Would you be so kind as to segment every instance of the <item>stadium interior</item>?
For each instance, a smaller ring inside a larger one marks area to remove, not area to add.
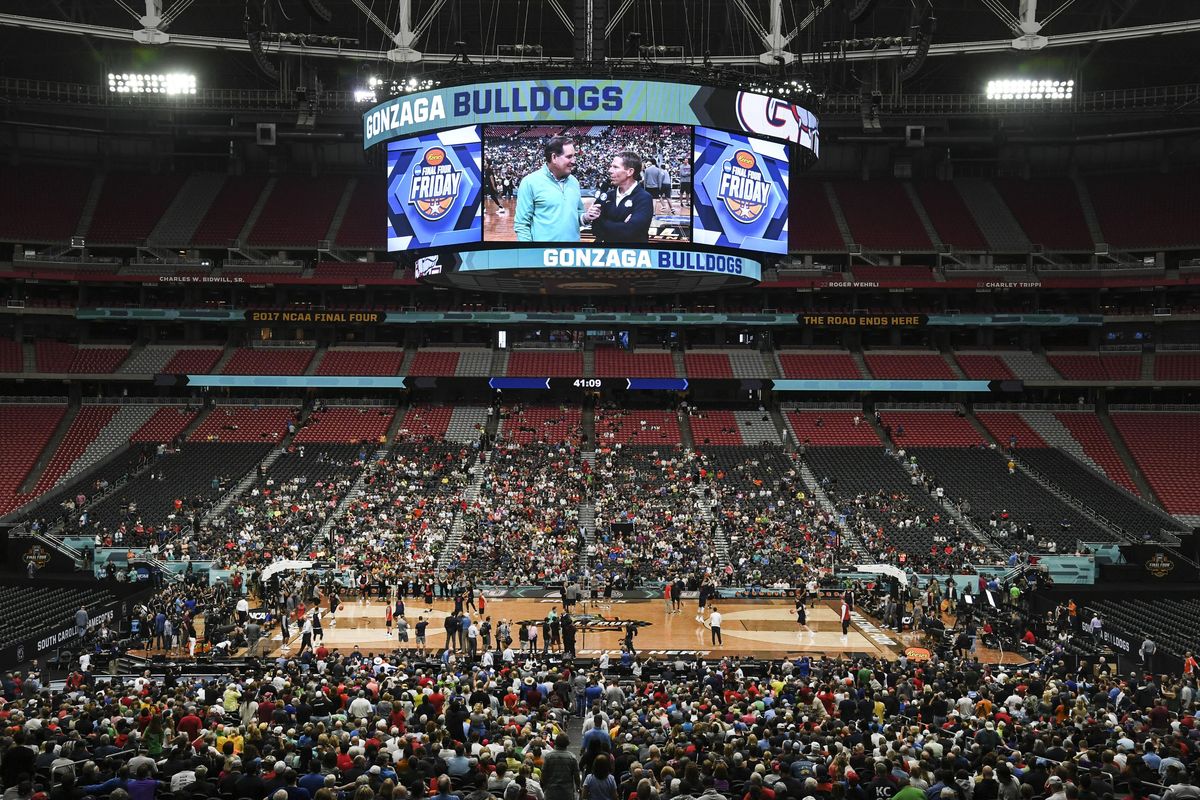
[[[0,0],[0,550],[0,784],[5,800],[579,800],[1191,800],[1200,796],[1200,302],[1200,18],[1190,2],[1133,0]],[[566,207],[567,237],[540,233],[540,174]],[[646,224],[625,232],[643,188]]]

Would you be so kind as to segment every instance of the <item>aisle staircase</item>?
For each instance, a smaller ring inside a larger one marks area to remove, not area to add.
[[[455,557],[459,552],[464,532],[467,524],[465,511],[460,511],[455,518],[449,534],[438,559],[437,568],[440,571],[449,569]],[[468,509],[474,506],[478,498],[487,470],[487,466],[492,453],[485,451],[480,451],[479,457],[471,468],[471,480],[464,490],[463,498]]]
[[[822,488],[807,462],[802,458],[797,461],[798,473],[809,495],[814,498],[820,508],[828,514],[833,521],[833,525],[839,530],[843,544],[848,545],[854,555],[865,563],[871,559],[863,541],[859,535],[848,526],[842,524],[840,515],[835,505]]]

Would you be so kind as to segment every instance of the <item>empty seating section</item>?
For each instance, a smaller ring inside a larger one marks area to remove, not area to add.
[[[1077,190],[1073,182],[1067,179],[1041,179],[1035,180],[997,179],[995,183],[996,188],[1032,243],[1048,249],[1093,252],[1094,244],[1082,211]]]
[[[1140,379],[1141,363],[1141,356],[1125,354],[1065,354],[1047,353],[1047,360],[1066,380],[1083,381],[1101,381],[1136,380]]]
[[[677,418],[674,412],[656,410],[597,408],[595,422],[597,450],[612,448],[615,444],[652,445],[679,445],[682,439]]]
[[[936,353],[866,353],[863,358],[873,376],[880,379],[898,380],[913,379],[954,380],[956,376],[941,355]]]
[[[130,445],[131,436],[144,426],[157,409],[148,405],[122,405],[115,408],[115,412],[107,423],[102,427],[80,455],[61,476],[55,485],[60,486],[64,485],[76,476],[90,471],[99,463],[115,453],[126,449]]]
[[[428,439],[441,440],[445,437],[452,415],[452,408],[448,406],[421,404],[410,407],[405,414],[397,434],[397,440],[423,440]]]
[[[270,246],[315,248],[318,242],[326,238],[335,212],[342,196],[346,181],[344,177],[331,175],[318,177],[282,176],[278,178],[249,236],[250,244],[257,246]]]
[[[1125,465],[1108,434],[1099,420],[1093,413],[1083,412],[1059,412],[1053,416],[1069,432],[1085,453],[1107,476],[1111,480],[1134,494],[1140,494]]]
[[[115,373],[128,356],[130,351],[129,347],[99,347],[81,346],[76,350],[70,366],[67,372],[79,374],[106,374]]]
[[[1112,414],[1112,420],[1149,485],[1167,510],[1173,514],[1193,516],[1200,514],[1200,476],[1195,468],[1200,461],[1200,414],[1191,413],[1118,412]]]
[[[329,349],[324,355],[316,371],[316,375],[339,376],[394,376],[399,374],[404,358],[404,351],[395,349],[339,349]]]
[[[307,348],[238,348],[222,370],[222,374],[239,375],[300,375],[304,373],[314,354],[314,350]]]
[[[1156,597],[1152,599],[1112,598],[1100,597],[1087,601],[1081,618],[1090,619],[1090,613],[1096,613],[1101,619],[1105,629],[1112,628],[1125,631],[1136,631],[1140,640],[1142,632],[1156,644],[1158,663],[1162,663],[1162,654],[1167,653],[1177,657],[1195,649],[1195,643],[1200,636],[1197,622],[1200,618],[1200,601],[1190,597]]]
[[[662,352],[629,352],[622,349],[605,347],[595,350],[595,373],[597,377],[676,377],[674,364],[670,353]]]
[[[33,495],[39,495],[55,486],[87,449],[117,412],[117,406],[82,406],[55,449],[33,488]]]
[[[382,175],[359,176],[335,239],[338,245],[344,247],[382,250],[386,245],[386,178]]]
[[[962,251],[985,251],[989,249],[988,244],[954,184],[948,181],[915,181],[913,186],[922,205],[942,242]]]
[[[1157,537],[1162,529],[1182,530],[1183,525],[1155,507],[1139,501],[1107,480],[1101,475],[1061,450],[1048,448],[1033,448],[1020,451],[1020,459],[1034,469],[1046,480],[1122,529],[1135,541],[1142,541],[1144,534]]]
[[[91,172],[66,168],[0,166],[0,239],[32,243],[68,242],[75,233],[91,187],[93,176]]]
[[[260,407],[233,405],[225,405],[213,408],[188,438],[188,442],[245,442],[277,443],[286,435],[288,422],[296,418],[298,409],[293,407],[277,406]]]
[[[923,564],[927,552],[939,567],[948,566],[951,559],[935,557],[935,536],[945,536],[956,542],[963,535],[950,525],[942,510],[922,487],[913,485],[909,475],[894,458],[884,453],[882,448],[817,446],[808,448],[804,457],[818,482],[829,478],[827,491],[835,500],[839,511],[860,517],[868,525],[855,525],[862,535],[871,559],[904,566],[913,561]],[[961,557],[955,564],[955,571],[961,571],[963,566]],[[944,516],[936,522],[932,519],[938,513]],[[920,524],[907,524],[920,517]],[[864,499],[861,505],[855,501],[859,496]]]
[[[113,534],[120,528],[125,543],[147,544],[156,539],[155,530],[181,531],[191,526],[193,513],[201,514],[217,499],[227,492],[260,463],[271,449],[268,444],[223,443],[186,443],[155,459],[150,468],[138,474],[125,484],[111,492],[89,509],[89,516],[98,533]],[[176,512],[175,503],[183,500],[181,512]]]
[[[857,181],[834,181],[833,185],[854,242],[870,250],[931,251],[933,246],[902,184],[897,181],[882,180],[869,182]]]
[[[783,377],[790,379],[847,379],[856,380],[863,377],[853,357],[848,353],[799,353],[779,352],[778,357]]]
[[[1077,542],[1106,542],[1115,540],[1111,534],[1019,470],[1009,474],[1006,455],[995,450],[931,448],[917,451],[918,464],[943,485],[950,498],[970,500],[970,515],[981,531],[996,532],[1001,526],[992,527],[990,519],[1007,512],[1020,531],[1029,526],[1025,538],[1001,544],[1006,549],[1018,547],[1036,552],[1042,551],[1037,542],[1055,541],[1059,553],[1075,552]]]
[[[691,427],[693,439],[697,449],[703,452],[704,448],[709,445],[738,446],[745,444],[739,428],[739,424],[734,412],[721,410],[693,411],[688,420]]]
[[[768,412],[738,410],[735,413],[742,439],[746,444],[757,446],[765,443],[775,445],[780,443],[780,431],[776,430],[775,423]]]
[[[979,411],[976,415],[978,419],[1001,446],[1006,448],[1015,441],[1015,447],[1020,448],[1044,447],[1048,445],[1037,432],[1016,412],[991,411]]]
[[[104,605],[114,602],[116,598],[104,589],[92,588],[37,586],[34,592],[29,585],[8,585],[0,587],[0,603],[6,612],[0,620],[0,648],[6,648],[31,636],[62,628],[64,620],[72,619],[75,612],[81,607],[85,607],[93,616]],[[72,647],[78,643],[73,635],[66,640]]]
[[[217,364],[220,360],[223,352],[220,348],[200,348],[198,349],[179,349],[163,367],[163,372],[169,374],[202,374],[209,373]]]
[[[1010,368],[1018,378],[1028,381],[1055,381],[1060,378],[1055,371],[1041,355],[1027,351],[1001,351],[997,354]]]
[[[950,411],[882,411],[882,424],[891,430],[891,437],[896,446],[906,448],[956,446],[972,447],[984,444],[984,439],[968,420]]]
[[[583,357],[580,351],[515,350],[509,354],[507,372],[508,376],[537,377],[580,377],[584,375]]]
[[[193,245],[225,248],[238,238],[266,185],[266,178],[259,176],[232,176],[227,179],[192,236]]]
[[[24,357],[23,348],[20,343],[10,340],[0,340],[0,373],[15,373],[24,371]]]
[[[846,246],[822,182],[796,178],[798,170],[793,172],[789,203],[789,250],[795,252],[845,252]]]
[[[423,350],[417,352],[408,371],[411,375],[422,376],[455,376],[460,353],[455,351]]]
[[[69,373],[74,360],[76,347],[73,345],[61,342],[46,340],[40,340],[35,343],[35,353],[38,372],[47,373]]]
[[[884,281],[933,281],[932,267],[915,265],[886,265],[882,266],[854,266],[851,273],[856,281],[871,281],[875,282]]]
[[[362,443],[379,444],[390,426],[395,412],[392,407],[353,407],[331,406],[313,412],[298,431],[294,439],[295,444],[318,443]]]
[[[1017,377],[1002,358],[994,355],[978,354],[955,353],[954,357],[960,368],[968,379],[979,380],[1013,379]]]
[[[455,368],[454,375],[462,377],[484,377],[491,376],[491,366],[493,359],[493,351],[485,349],[472,348],[460,351],[458,360]]]
[[[156,375],[165,371],[167,365],[179,350],[178,345],[163,345],[149,344],[141,349],[131,353],[114,371],[124,375]]]
[[[1200,201],[1196,189],[1200,174],[1193,170],[1175,170],[1168,174],[1135,174],[1089,177],[1086,184],[1105,242],[1119,248],[1180,247],[1200,243]]]
[[[694,378],[708,378],[717,379],[734,377],[733,369],[729,359],[724,353],[712,353],[690,352],[685,354],[684,358],[687,377]]]
[[[787,411],[785,415],[797,443],[809,445],[848,446],[866,446],[881,447],[882,445],[878,435],[861,411],[849,411],[831,410],[807,411]]]
[[[582,410],[576,406],[505,406],[502,410],[500,438],[523,445],[534,443],[556,444],[566,442],[578,447],[581,437]]]
[[[313,277],[321,279],[336,279],[343,280],[348,283],[361,279],[385,280],[392,278],[396,268],[395,264],[389,261],[381,262],[319,262],[314,266]]]
[[[454,407],[447,425],[444,437],[447,441],[466,443],[470,443],[478,440],[486,425],[488,417],[488,409],[481,406],[467,406],[459,405]]]
[[[1160,353],[1155,356],[1154,371],[1155,380],[1166,381],[1200,381],[1200,353]]]
[[[198,412],[179,406],[167,406],[154,411],[153,415],[135,432],[129,437],[131,442],[159,442],[166,443],[171,442],[181,435],[195,418]]]
[[[114,173],[107,174],[86,237],[89,243],[122,244],[138,244],[147,238],[168,208],[185,180],[182,175],[155,175],[140,173]]]
[[[730,363],[734,378],[761,378],[770,377],[772,373],[767,368],[764,358],[771,358],[755,350],[738,349],[727,352],[727,357]]]
[[[19,495],[19,490],[61,421],[66,411],[66,404],[60,405],[0,405],[0,441],[4,441],[4,449],[0,461],[4,468],[0,470],[0,514],[7,513],[27,501],[30,497]]]

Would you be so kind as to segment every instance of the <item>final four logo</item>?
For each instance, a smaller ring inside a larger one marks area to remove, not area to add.
[[[736,220],[743,223],[750,223],[758,220],[765,210],[772,186],[758,166],[758,160],[754,153],[746,150],[738,150],[732,158],[723,162],[717,195]]]
[[[446,151],[441,147],[430,147],[425,153],[422,159],[414,168],[411,185],[409,203],[415,206],[420,216],[429,221],[437,221],[446,216],[452,208],[459,196],[462,173],[451,164],[446,162]]]

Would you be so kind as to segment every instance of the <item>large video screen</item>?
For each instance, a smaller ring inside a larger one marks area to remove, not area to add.
[[[695,216],[693,230],[693,242],[714,246],[782,254],[787,252],[789,163],[785,145],[739,134],[699,127],[695,129],[694,174]]]
[[[684,125],[595,125],[541,124],[514,126],[483,126],[484,186],[483,241],[490,243],[510,242],[571,243],[674,243],[691,241],[691,174],[692,128]]]
[[[470,126],[388,142],[387,190],[388,194],[387,231],[388,251],[397,251],[471,244],[480,242],[482,185],[481,178],[481,145],[478,126]]]
[[[519,247],[530,243],[552,246],[657,246],[694,244],[726,251],[787,253],[789,152],[785,143],[712,128],[683,125],[536,123],[469,126],[388,141],[388,250],[429,251],[480,246]]]

